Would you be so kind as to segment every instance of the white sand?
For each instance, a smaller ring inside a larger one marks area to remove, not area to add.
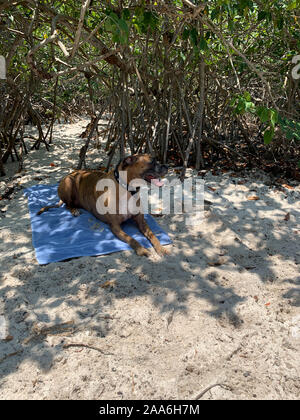
[[[283,187],[281,191],[270,185],[268,176],[256,171],[245,178],[232,177],[230,172],[220,176],[206,175],[206,197],[214,203],[211,211],[206,211],[204,223],[196,227],[186,228],[183,215],[164,216],[156,220],[172,237],[171,256],[159,258],[152,249],[151,258],[139,257],[130,251],[97,257],[85,257],[43,266],[38,265],[32,245],[27,201],[21,188],[14,193],[11,200],[0,200],[0,399],[191,399],[211,384],[226,384],[229,388],[215,387],[204,395],[203,399],[299,399],[300,395],[300,303],[299,294],[300,232],[299,185],[292,183],[293,189]],[[75,124],[55,126],[54,146],[45,154],[43,144],[40,151],[31,151],[25,162],[25,170],[18,180],[23,188],[40,183],[55,183],[77,163],[78,152],[84,141],[77,137],[87,122],[81,121]],[[98,152],[94,150],[88,153],[88,164],[94,167],[102,161]],[[13,174],[16,165],[7,164],[8,174]],[[6,177],[0,180],[0,196],[4,189]],[[254,195],[260,198],[257,202],[246,199]],[[81,344],[77,347],[63,346],[70,343]],[[288,212],[290,220],[284,220]]]

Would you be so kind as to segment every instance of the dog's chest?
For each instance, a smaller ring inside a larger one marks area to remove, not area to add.
[[[118,214],[123,217],[124,217],[124,220],[126,220],[131,217],[132,217],[129,211],[128,206],[127,194],[122,194],[120,197],[118,205]]]
[[[128,194],[127,191],[125,192],[120,194],[118,206],[118,214],[122,221],[121,223],[131,218],[137,214],[138,213],[136,205],[137,199],[138,198],[130,195],[132,194]]]

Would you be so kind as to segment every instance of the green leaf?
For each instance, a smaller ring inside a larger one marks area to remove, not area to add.
[[[286,118],[282,118],[279,114],[278,119],[279,125],[281,129],[285,134],[287,139],[290,140],[295,140],[300,141],[300,122],[297,122]]]
[[[252,102],[250,102],[246,101],[245,104],[245,111],[253,113],[255,113],[256,108],[255,107],[254,103]]]
[[[212,10],[211,15],[211,20],[212,20],[216,19],[219,15],[220,13],[220,9],[218,8],[216,8]]]
[[[199,45],[199,49],[202,50],[208,50],[208,46],[206,41],[204,37],[202,36],[200,39]]]
[[[290,1],[290,2],[287,7],[287,10],[293,10],[297,8],[297,0],[294,0]]]
[[[243,98],[239,98],[237,105],[235,109],[235,111],[237,114],[241,114],[245,112],[245,100],[244,102]]]
[[[237,98],[232,98],[230,101],[229,105],[232,107],[236,104]]]
[[[131,15],[130,10],[128,8],[124,8],[126,9],[123,9],[122,13],[122,17],[123,19],[128,21],[129,19],[130,21]]]
[[[278,121],[278,112],[276,110],[272,109],[270,111],[270,120],[273,127],[275,127],[275,123],[276,125]]]
[[[262,21],[262,20],[266,19],[267,13],[264,11],[259,11],[258,14],[258,18],[257,16],[258,21]]]
[[[284,24],[284,20],[282,16],[279,16],[276,21],[276,24],[277,28],[281,30],[282,29]]]
[[[244,98],[249,102],[251,102],[251,96],[249,92],[247,91],[245,91],[244,94]]]
[[[273,127],[272,127],[268,129],[264,132],[264,142],[266,145],[270,144],[274,136],[275,131]]]
[[[144,18],[143,23],[146,25],[144,26],[149,26],[151,22],[152,13],[149,11],[145,11],[144,14]]]
[[[190,34],[190,30],[188,28],[184,28],[184,30],[182,34],[182,38],[183,40],[187,40],[189,38]]]
[[[180,51],[180,56],[184,62],[186,59],[186,57],[182,51]]]
[[[111,11],[109,13],[109,17],[116,25],[118,22],[119,18],[116,13],[115,13]]]
[[[155,30],[157,27],[158,22],[158,18],[156,14],[150,11],[146,11],[144,12],[143,21],[143,25],[145,26],[146,32],[149,26],[150,26],[152,30]]]
[[[190,37],[191,41],[194,46],[197,46],[198,42],[198,33],[196,29],[197,28],[192,28],[190,32]]]
[[[119,19],[118,22],[118,24],[121,29],[128,38],[129,35],[129,29],[127,24],[125,20],[121,19]]]
[[[259,117],[262,123],[269,121],[269,112],[268,108],[261,106],[257,108],[257,114]]]
[[[234,32],[235,26],[233,20],[230,19],[228,22],[228,27],[231,32]]]

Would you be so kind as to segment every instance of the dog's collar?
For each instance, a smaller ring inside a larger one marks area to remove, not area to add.
[[[114,171],[114,176],[117,182],[124,188],[129,192],[132,194],[130,195],[135,195],[139,190],[139,188],[135,190],[121,179],[119,175],[118,166],[120,165],[120,161],[115,168]]]

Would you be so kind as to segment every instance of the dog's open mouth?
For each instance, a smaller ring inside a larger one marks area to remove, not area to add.
[[[165,184],[161,181],[162,180],[153,174],[146,174],[144,177],[144,178],[147,182],[152,183],[156,186],[159,187],[161,187]]]

